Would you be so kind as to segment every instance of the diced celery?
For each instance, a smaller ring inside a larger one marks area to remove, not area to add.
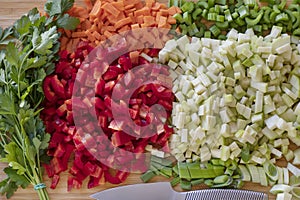
[[[241,171],[242,176],[242,180],[245,181],[251,181],[251,176],[249,172],[249,171],[246,166],[242,165],[240,165],[238,166]]]
[[[260,177],[258,169],[255,165],[247,165],[247,167],[250,173],[252,182],[256,183],[260,183]]]

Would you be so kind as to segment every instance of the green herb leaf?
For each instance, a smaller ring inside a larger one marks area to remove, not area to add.
[[[79,19],[78,19],[74,17],[70,17],[68,14],[64,14],[63,17],[59,18],[57,21],[57,25],[59,28],[63,28],[68,30],[72,30],[76,29],[76,28],[79,24],[80,23]]]
[[[20,36],[26,34],[28,34],[32,23],[31,22],[28,16],[22,16],[21,19],[17,20],[14,26],[15,29]]]
[[[43,33],[42,33],[40,37],[37,36],[37,34],[34,34],[34,38],[32,39],[34,48],[36,53],[43,55],[45,55],[51,53],[51,50],[49,50],[53,47],[53,43],[57,41],[59,37],[58,33],[57,32],[57,28],[54,26],[47,31]],[[35,28],[35,32],[37,32],[37,28]]]
[[[0,116],[3,113],[10,114],[14,114],[15,112],[14,104],[11,103],[13,102],[11,98],[11,97],[6,94],[1,94],[0,97],[0,104],[1,106],[0,111]]]
[[[59,14],[64,13],[69,10],[73,6],[74,2],[74,0],[55,0],[55,2],[52,0],[48,0],[44,8],[48,15],[49,14],[50,16],[54,16]]]
[[[25,177],[18,174],[17,175],[17,171],[9,167],[8,167],[4,169],[4,171],[8,176],[10,179],[16,183],[16,185],[23,187],[21,188],[25,188],[30,184],[29,182]]]
[[[13,65],[17,66],[20,60],[19,56],[17,55],[19,54],[18,50],[15,45],[15,44],[11,42],[7,45],[6,52],[6,58],[8,62],[12,65]]]

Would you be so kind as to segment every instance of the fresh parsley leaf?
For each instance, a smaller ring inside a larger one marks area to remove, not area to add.
[[[48,0],[44,8],[47,14],[52,17],[53,16],[65,13],[67,11],[71,8],[72,8],[73,4],[74,4],[74,0],[55,0],[55,2],[52,0]]]
[[[37,8],[35,8],[29,11],[27,16],[34,26],[39,26],[39,24],[43,22],[44,20],[45,22],[45,16],[40,16],[40,14]]]
[[[10,96],[6,94],[1,94],[0,97],[0,104],[1,106],[0,111],[0,115],[3,115],[3,113],[14,114],[15,112],[15,108],[13,103],[11,102],[13,102]]]
[[[0,69],[0,86],[6,85],[7,84],[5,76],[5,71],[2,69]]]
[[[51,16],[51,17],[61,13],[61,9],[60,0],[57,1],[57,3],[55,3],[51,0],[48,0],[44,7],[44,9],[49,16]]]
[[[59,28],[63,28],[69,30],[73,30],[77,27],[80,22],[78,18],[72,17],[71,18],[68,14],[64,14],[63,17],[59,18],[57,21],[57,25]]]
[[[17,171],[9,167],[8,167],[3,170],[12,181],[16,183],[15,184],[22,187],[22,188],[26,188],[30,183],[29,182],[25,177],[18,174],[17,175]]]
[[[66,12],[73,7],[74,1],[75,0],[61,0],[61,13],[65,13]]]
[[[49,157],[47,151],[50,139],[50,134],[46,133],[44,125],[42,121],[39,117],[40,105],[44,98],[42,87],[42,83],[46,75],[54,71],[55,66],[55,62],[59,59],[58,52],[60,48],[58,28],[63,27],[70,29],[75,28],[80,21],[64,13],[73,6],[75,0],[48,0],[45,6],[46,11],[50,17],[40,16],[40,12],[36,9],[32,9],[27,15],[22,17],[14,23],[12,27],[4,30],[0,28],[0,124],[0,151],[1,161],[8,163],[10,167],[4,171],[9,177],[0,183],[0,193],[6,195],[8,199],[12,196],[19,186],[26,188],[29,183],[40,183],[42,175],[41,162],[49,162]],[[36,192],[46,195],[44,189]],[[48,198],[43,200],[49,200]]]
[[[9,37],[12,35],[13,31],[12,32],[12,27],[10,27],[4,30],[0,27],[0,45],[6,45],[10,42],[14,40],[14,38]]]
[[[42,57],[37,57],[28,59],[26,65],[25,64],[24,70],[34,69],[35,68],[39,68],[46,64],[47,62],[47,58],[48,60],[47,56],[40,56]]]
[[[24,16],[21,17],[21,19],[17,20],[15,24],[14,23],[14,27],[19,37],[20,36],[30,33],[29,32],[29,30],[32,24],[29,18],[29,17],[24,15]]]
[[[18,188],[16,184],[9,178],[6,179],[1,182],[0,183],[0,192],[2,195],[6,194],[6,198],[8,198],[8,199],[13,195],[15,191],[17,191]]]
[[[17,66],[20,60],[18,59],[20,58],[18,54],[19,54],[18,50],[15,45],[15,44],[11,42],[7,45],[6,52],[6,58],[8,62],[10,62],[11,65]]]
[[[41,36],[37,36],[35,33],[32,40],[33,42],[34,51],[39,54],[42,55],[46,55],[51,53],[51,48],[53,47],[53,43],[57,42],[59,38],[59,36],[57,32],[57,28],[55,26],[49,29],[49,30],[42,33]],[[37,28],[35,28],[35,32],[33,33],[37,32]]]

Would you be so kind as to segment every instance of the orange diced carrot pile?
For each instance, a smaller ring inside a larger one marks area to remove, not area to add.
[[[61,45],[61,49],[72,53],[80,41],[87,41],[90,45],[95,47],[102,41],[118,33],[134,29],[149,27],[156,27],[170,29],[172,24],[176,24],[176,20],[172,17],[175,13],[181,12],[179,8],[173,7],[167,8],[166,4],[159,3],[154,0],[99,0],[93,1],[89,0],[85,0],[86,7],[75,6],[69,11],[69,15],[80,18],[80,24],[74,32],[62,30]]]

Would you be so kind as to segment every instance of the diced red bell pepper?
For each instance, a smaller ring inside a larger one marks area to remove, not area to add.
[[[98,186],[101,185],[105,184],[105,177],[101,175],[100,177],[95,177],[91,176],[89,181],[88,184],[88,189],[90,189]]]
[[[51,102],[51,101],[55,101],[57,98],[53,90],[52,89],[51,83],[52,81],[52,76],[49,76],[45,78],[43,84],[43,88],[44,94],[47,100]]]
[[[51,189],[55,189],[58,183],[59,183],[60,177],[60,176],[55,174],[52,179],[51,186],[50,187]]]
[[[66,114],[67,110],[67,108],[66,104],[62,104],[56,111],[57,115],[61,117],[62,117]]]
[[[80,189],[82,185],[82,181],[80,181],[74,177],[69,176],[68,179],[68,184],[67,191],[70,192],[73,188],[78,189]]]
[[[43,164],[43,168],[44,167],[49,178],[52,178],[55,174],[53,166],[52,167],[50,162],[49,164]]]
[[[117,75],[118,77],[118,72],[110,69],[109,70],[105,72],[106,73],[102,75],[103,80],[108,81],[116,79]]]
[[[87,76],[86,72],[81,69],[78,69],[76,76],[76,79],[79,83],[83,85],[85,80],[86,80],[86,76]]]
[[[102,79],[102,78],[98,80],[95,85],[96,85],[95,88],[95,92],[96,96],[102,97],[103,96],[106,82]]]
[[[51,161],[51,166],[53,167],[55,175],[56,174],[58,174],[66,170],[67,170],[67,163],[64,163],[62,160],[62,158],[54,157],[53,157]]]
[[[51,85],[53,89],[54,92],[56,92],[54,93],[58,95],[58,97],[64,99],[65,97],[65,93],[64,86],[58,78],[58,76],[56,75],[54,75],[51,80]]]
[[[54,157],[62,157],[63,156],[65,152],[65,148],[63,144],[61,143],[60,142],[56,149],[54,155]]]
[[[111,138],[112,144],[117,147],[120,146],[121,146],[129,142],[134,139],[134,137],[125,133],[121,131],[118,131],[114,132]]]

